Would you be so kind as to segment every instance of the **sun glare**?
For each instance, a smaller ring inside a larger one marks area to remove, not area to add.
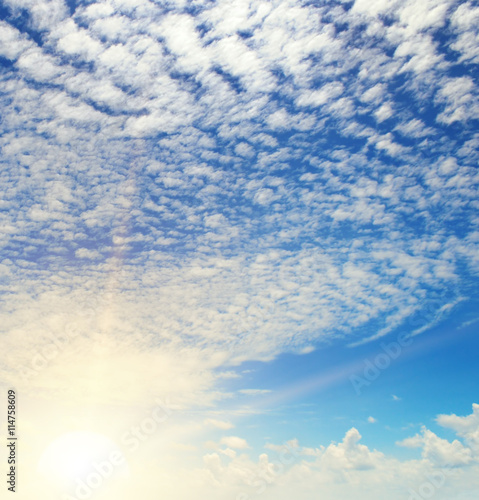
[[[116,444],[104,435],[86,431],[77,431],[61,435],[46,448],[41,457],[38,466],[39,475],[52,486],[67,493],[72,493],[79,488],[85,491],[91,491],[105,487],[113,478],[124,477],[128,474],[128,467],[122,453]]]

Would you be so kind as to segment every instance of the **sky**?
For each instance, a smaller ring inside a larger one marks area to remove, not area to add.
[[[0,6],[0,394],[0,432],[6,437],[7,390],[14,390],[17,398],[17,499],[22,500],[219,499],[223,500],[400,499],[473,500],[479,493],[478,277],[479,9],[477,2],[449,0],[189,0],[3,0]],[[1,469],[7,471],[7,448],[0,451]]]

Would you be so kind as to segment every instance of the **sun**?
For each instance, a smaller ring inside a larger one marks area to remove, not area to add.
[[[38,473],[48,484],[54,490],[75,496],[75,491],[79,490],[92,492],[96,490],[105,490],[119,478],[125,478],[128,474],[128,467],[126,459],[116,444],[104,435],[88,431],[76,431],[64,434],[52,441],[44,451],[38,463]]]

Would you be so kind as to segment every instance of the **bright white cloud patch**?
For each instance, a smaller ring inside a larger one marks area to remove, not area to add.
[[[357,429],[351,428],[341,442],[315,448],[302,447],[295,438],[280,445],[267,445],[268,453],[263,453],[256,460],[245,455],[222,459],[217,453],[205,456],[205,469],[215,477],[212,481],[213,491],[236,492],[238,498],[254,498],[258,495],[268,498],[288,499],[294,490],[301,498],[318,487],[325,499],[332,499],[355,490],[355,498],[362,499],[371,498],[378,499],[385,495],[395,499],[403,498],[404,494],[420,496],[432,489],[438,498],[445,499],[455,491],[464,491],[464,482],[470,485],[470,493],[478,482],[473,475],[477,473],[477,452],[455,440],[451,442],[440,438],[425,427],[421,434],[398,443],[402,446],[422,448],[422,458],[400,461],[388,456],[361,443],[361,436]],[[473,416],[461,417],[442,415],[438,419],[461,419],[470,423]]]

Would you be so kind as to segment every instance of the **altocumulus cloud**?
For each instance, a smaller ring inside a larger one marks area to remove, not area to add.
[[[340,337],[359,343],[376,332],[383,336],[434,300],[438,309],[470,295],[468,276],[478,274],[477,161],[479,102],[476,82],[478,9],[472,2],[392,0],[314,3],[298,0],[189,2],[129,0],[94,2],[5,0],[0,23],[1,182],[1,352],[10,352],[0,366],[1,378],[28,393],[53,398],[61,394],[73,404],[100,401],[115,404],[141,404],[151,392],[163,396],[174,392],[179,408],[212,405],[229,396],[216,389],[231,367],[249,360],[269,360],[284,352],[302,352],[313,344]],[[352,429],[343,442],[318,453],[317,463],[295,466],[287,475],[311,477],[319,463],[330,481],[338,475],[333,456],[349,470],[354,483],[356,470],[387,469],[380,452],[372,452],[359,443],[359,434]],[[249,468],[260,467],[242,454],[223,466],[216,453],[207,464],[237,482],[235,460]],[[469,440],[474,439],[461,420],[439,417]],[[424,431],[414,439],[414,445],[446,446]],[[471,454],[453,443],[458,462],[466,463]],[[52,337],[68,339],[52,350]],[[423,454],[423,462],[431,459],[433,451]]]

